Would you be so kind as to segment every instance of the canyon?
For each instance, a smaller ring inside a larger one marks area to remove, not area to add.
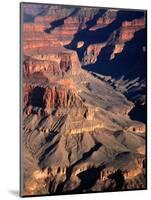
[[[146,108],[146,76],[145,72],[146,60],[146,45],[145,41],[146,21],[146,13],[143,11],[133,11],[129,10],[64,6],[36,4],[28,4],[24,3],[22,7],[23,11],[23,25],[22,29],[23,41],[23,57],[22,61],[23,91],[22,99],[23,111],[22,139],[23,181],[21,192],[22,196],[81,193],[90,192],[113,191],[140,189],[146,189],[146,113],[142,114],[139,120],[134,110],[139,107]]]

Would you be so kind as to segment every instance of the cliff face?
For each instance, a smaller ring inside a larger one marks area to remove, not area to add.
[[[28,106],[32,106],[41,108],[48,112],[48,113],[52,112],[53,109],[64,108],[69,108],[73,105],[76,106],[80,105],[81,101],[80,98],[77,97],[75,90],[74,90],[71,88],[66,87],[63,85],[57,85],[41,87],[36,85],[34,86],[30,84],[26,84],[24,87],[24,92],[23,90],[24,96],[24,100],[23,98],[24,103],[24,107],[27,108]]]
[[[68,107],[69,107],[73,104],[79,103],[77,102],[76,101],[76,97],[74,93],[69,89],[62,88],[58,88],[54,87],[50,88],[47,87],[44,93],[43,99],[45,108],[48,109],[52,108],[53,107],[62,107],[60,108],[65,107],[63,108]]]
[[[113,49],[111,53],[110,54],[110,58],[111,60],[115,58],[118,54],[122,53],[123,49],[124,49],[125,43],[133,39],[135,32],[140,31],[138,30],[144,29],[145,25],[145,20],[144,18],[142,19],[135,19],[131,21],[126,21],[122,22],[121,27],[117,30],[114,31],[107,40],[102,43],[90,44],[84,54],[84,57],[82,58],[83,62],[82,61],[83,65],[87,65],[96,63],[97,59],[98,56],[101,55],[101,51],[103,48],[107,48],[108,46],[113,45]],[[101,24],[98,25],[99,29],[100,27],[102,28]],[[114,21],[115,19],[116,18],[111,19]],[[109,18],[110,20],[110,16],[108,16]],[[110,24],[109,22],[107,25]],[[103,22],[103,19],[102,20]],[[105,24],[106,26],[106,23]]]
[[[131,75],[126,78],[125,71],[129,73],[129,68],[123,66],[127,60],[132,60],[131,54],[127,54],[130,48],[133,56],[133,52],[131,46],[138,47],[135,45],[136,33],[145,28],[145,18],[140,11],[133,16],[131,12],[121,11],[114,9],[82,8],[70,8],[62,6],[41,6],[37,7],[28,5],[24,9],[23,42],[23,78],[23,114],[24,180],[23,195],[51,194],[64,193],[75,193],[91,191],[112,191],[141,188],[146,188],[145,177],[146,171],[145,162],[145,146],[146,128],[144,123],[131,119],[129,115],[135,108],[135,101],[128,100],[126,96],[131,91],[131,87],[140,85],[139,79],[135,80]],[[101,69],[108,69],[109,74],[102,73]],[[121,79],[120,72],[122,72],[126,80]],[[118,74],[118,78],[113,74],[114,70]],[[129,67],[134,68],[135,63]]]
[[[42,16],[34,16],[34,22],[25,22],[23,27],[24,35],[24,45],[23,47],[26,54],[29,54],[30,51],[34,49],[34,51],[39,51],[43,48],[50,49],[54,49],[56,46],[57,50],[59,46],[61,47],[68,44],[72,41],[73,38],[75,33],[80,29],[82,29],[86,27],[86,22],[93,17],[98,10],[99,9],[94,9],[93,12],[85,10],[84,8],[82,9],[78,8],[72,9],[71,10],[67,8],[63,9],[56,7],[56,12],[54,12],[54,10],[50,8],[45,8],[46,15]],[[31,12],[29,11],[25,10],[25,12]],[[26,15],[24,20],[26,21]],[[52,33],[50,34],[47,33]]]
[[[54,53],[54,52],[50,54],[50,52],[45,54],[40,55],[42,54],[33,55],[26,59],[25,58],[24,65],[24,76],[28,76],[37,72],[41,72],[48,73],[54,75],[63,75],[68,72],[68,73],[73,74],[78,73],[78,69],[80,68],[80,63],[77,56],[76,52],[70,51],[66,51],[64,52],[58,52]],[[64,50],[63,48],[62,51]]]

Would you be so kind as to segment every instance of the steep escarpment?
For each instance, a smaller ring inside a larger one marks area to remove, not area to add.
[[[52,54],[50,51],[44,52],[44,48],[42,53],[38,52],[37,55],[35,52],[29,56],[26,57],[24,61],[24,76],[29,76],[37,72],[41,72],[49,75],[56,76],[62,75],[62,76],[67,72],[70,74],[78,73],[78,70],[80,66],[80,63],[78,59],[77,60],[77,56],[76,52],[64,50],[65,49],[61,48],[63,50],[58,52],[52,51]]]
[[[142,66],[144,67],[145,43],[142,39],[145,29],[145,17],[143,12],[120,11],[116,9],[83,8],[77,7],[73,8],[64,6],[31,6],[27,4],[24,8],[23,43],[23,96],[22,100],[23,108],[23,158],[24,162],[23,171],[23,180],[22,193],[24,196],[29,195],[88,192],[99,191],[112,191],[141,188],[146,188],[146,154],[145,150],[146,140],[146,127],[144,123],[131,118],[130,114],[136,106],[133,93],[135,88],[139,95],[139,103],[143,104],[145,97],[137,88],[145,84],[144,80],[145,76]],[[141,55],[141,61],[139,67],[135,62],[135,58]],[[134,74],[135,69],[139,70]]]

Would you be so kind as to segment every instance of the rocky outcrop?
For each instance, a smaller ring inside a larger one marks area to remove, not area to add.
[[[135,160],[135,167],[131,169],[124,169],[123,167],[122,171],[125,182],[128,179],[132,179],[138,175],[139,173],[140,175],[144,167],[143,165],[144,161],[144,159],[140,158],[139,158]],[[110,176],[111,175],[113,174],[118,170],[113,168],[114,167],[110,167],[105,169],[101,171],[100,172],[100,180],[105,181],[103,180],[107,180]]]
[[[28,84],[27,83],[24,87],[24,100],[23,98],[24,103],[24,107],[31,105],[34,106],[42,108],[49,112],[53,109],[70,107],[73,105],[78,106],[79,103],[80,105],[80,99],[77,97],[76,96],[75,91],[64,87],[65,86],[53,86],[49,87],[49,86],[46,87],[32,86]]]
[[[62,107],[60,108],[65,107],[69,107],[74,104],[78,104],[75,94],[70,90],[65,88],[59,87],[61,88],[54,87],[50,88],[48,86],[45,90],[43,98],[44,103],[44,107],[48,110],[52,108],[53,107]]]
[[[55,54],[46,54],[42,55],[40,54],[34,55],[29,58],[25,59],[24,64],[24,76],[29,76],[34,73],[39,72],[46,72],[53,75],[63,75],[68,72],[72,73],[70,74],[74,74],[78,73],[80,67],[80,63],[77,55],[76,52],[68,51],[64,52],[59,52]]]
[[[141,123],[133,123],[133,125],[128,128],[127,131],[139,133],[143,133],[141,134],[145,133],[146,129],[146,128],[145,124]]]
[[[119,44],[115,44],[114,50],[113,51],[110,57],[111,60],[115,58],[115,55],[121,53],[123,51],[124,45],[123,43]]]
[[[121,42],[128,41],[134,37],[134,33],[139,30],[144,28],[145,26],[145,19],[143,18],[141,19],[137,19],[130,21],[126,21],[122,23],[122,25],[119,37],[119,42]]]
[[[100,53],[101,53],[102,48],[106,46],[106,44],[104,43],[100,44],[93,44],[89,45],[85,53],[85,55],[83,59],[82,60],[82,64],[84,65],[91,64],[89,63],[94,64],[97,60],[97,58]]]
[[[84,42],[83,41],[80,41],[79,43],[78,41],[77,48],[80,48],[84,46]]]

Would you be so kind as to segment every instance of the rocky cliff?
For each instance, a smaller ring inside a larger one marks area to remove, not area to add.
[[[41,72],[49,75],[51,74],[54,76],[61,75],[63,76],[68,73],[73,74],[78,73],[78,70],[80,66],[80,63],[77,56],[76,52],[71,51],[67,51],[62,48],[60,48],[62,49],[56,52],[53,51],[52,54],[50,51],[45,52],[43,51],[41,55],[39,51],[36,55],[35,53],[32,55],[25,58],[24,63],[24,76],[29,76],[37,72]]]

